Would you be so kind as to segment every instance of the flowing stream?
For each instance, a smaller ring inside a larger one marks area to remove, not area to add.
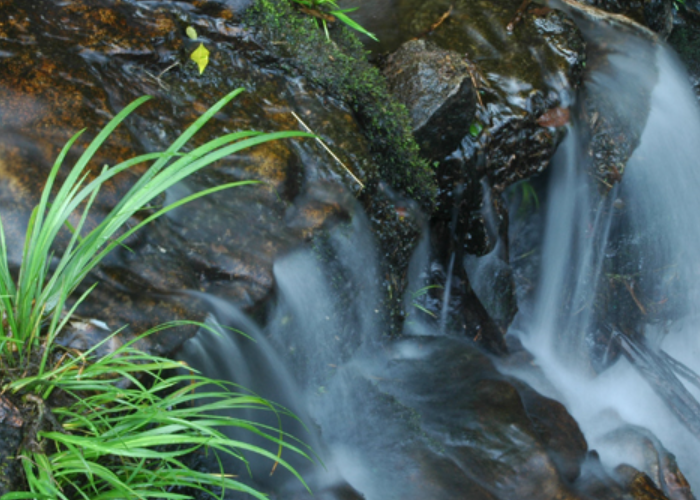
[[[654,62],[640,58],[624,47],[608,54],[605,68],[590,73],[585,85],[610,94],[624,115],[630,87],[642,81],[652,87],[650,114],[639,145],[625,168],[622,182],[603,194],[582,162],[585,146],[574,122],[550,167],[540,257],[539,282],[532,300],[524,298],[509,334],[519,337],[545,378],[527,371],[510,369],[541,392],[562,402],[581,426],[591,449],[597,449],[604,464],[612,468],[624,461],[644,470],[644,464],[619,442],[617,431],[632,426],[647,429],[673,454],[695,490],[700,492],[700,466],[697,434],[670,409],[663,387],[653,384],[634,355],[640,345],[655,355],[665,352],[694,371],[700,372],[700,341],[697,333],[700,292],[700,179],[696,141],[700,136],[700,113],[683,69],[669,49],[657,45]],[[318,492],[346,483],[370,500],[392,498],[452,498],[444,485],[431,490],[431,479],[439,475],[440,460],[420,454],[422,440],[444,438],[445,446],[466,446],[467,438],[448,433],[441,420],[456,419],[454,399],[470,390],[469,381],[437,388],[446,365],[430,367],[439,352],[462,352],[462,344],[445,332],[447,307],[435,321],[426,321],[412,302],[426,282],[429,259],[426,237],[414,256],[406,305],[405,340],[389,342],[384,336],[378,275],[381,267],[365,215],[356,207],[350,223],[341,224],[311,246],[289,254],[275,263],[276,298],[267,313],[264,329],[223,302],[210,298],[217,322],[247,332],[257,343],[234,333],[217,338],[202,332],[184,348],[184,359],[210,376],[232,379],[290,408],[311,425],[306,431],[294,423],[291,430],[313,446],[325,462],[325,468],[297,464]],[[638,321],[607,326],[599,305],[602,289],[612,284],[637,311]],[[281,473],[270,481],[264,464],[252,464],[253,475],[279,492],[297,491],[300,487]],[[421,408],[424,436],[417,436],[410,408]],[[443,453],[469,477],[469,461],[454,453]],[[471,257],[466,265],[472,275],[484,272]],[[401,383],[391,382],[400,364]],[[628,39],[629,47],[647,42]],[[626,334],[635,344],[618,339]],[[688,383],[687,393],[699,392]]]
[[[592,346],[601,287],[622,282],[628,300],[632,299],[641,316],[635,331],[626,331],[654,353],[665,352],[696,372],[700,370],[700,345],[697,333],[698,322],[700,226],[696,217],[700,210],[700,183],[695,142],[700,135],[700,113],[683,67],[669,48],[657,46],[654,61],[639,60],[622,48],[608,55],[609,68],[590,78],[587,84],[613,95],[612,101],[625,102],[624,94],[640,81],[654,82],[649,117],[639,144],[626,167],[622,182],[602,198],[581,164],[581,147],[576,129],[572,129],[554,161],[548,189],[549,197],[539,285],[534,302],[523,307],[512,328],[546,374],[547,384],[535,384],[539,390],[563,402],[581,426],[591,447],[599,452],[604,463],[612,468],[623,461],[644,469],[642,462],[616,439],[620,429],[633,426],[650,430],[675,457],[696,492],[700,487],[700,464],[698,457],[699,438],[668,408],[668,390],[649,381],[663,369],[638,364],[623,355],[614,360],[615,336],[623,334],[614,331],[598,354],[587,355]],[[688,383],[677,390],[698,396],[697,388]],[[668,384],[679,384],[674,375],[665,372]],[[671,302],[671,312],[657,312]],[[593,369],[595,355],[603,366]],[[658,82],[652,74],[658,70]]]

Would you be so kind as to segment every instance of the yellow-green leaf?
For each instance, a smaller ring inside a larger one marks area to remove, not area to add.
[[[198,37],[196,30],[191,26],[190,26],[186,28],[186,33],[189,38],[193,40],[196,40]]]
[[[200,73],[201,75],[208,64],[210,51],[201,43],[199,47],[191,53],[191,59],[196,62],[199,68]]]

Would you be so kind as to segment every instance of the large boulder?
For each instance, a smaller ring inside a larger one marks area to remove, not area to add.
[[[85,284],[101,283],[81,307],[81,315],[102,320],[113,330],[127,324],[133,334],[170,319],[202,319],[207,308],[179,292],[189,290],[216,294],[247,310],[255,307],[271,293],[273,282],[271,268],[276,257],[308,239],[328,221],[343,219],[348,211],[341,192],[362,193],[376,220],[404,234],[418,236],[414,220],[394,212],[392,193],[375,189],[380,179],[363,133],[349,108],[308,81],[280,67],[271,54],[251,40],[252,34],[240,27],[240,6],[218,3],[186,4],[98,1],[63,2],[15,2],[0,12],[3,34],[0,44],[0,111],[2,115],[0,209],[7,237],[10,266],[19,266],[24,235],[32,208],[36,205],[49,170],[63,144],[82,127],[89,139],[129,102],[145,94],[156,96],[114,132],[89,167],[93,175],[102,164],[112,164],[145,151],[164,150],[185,127],[230,90],[241,86],[248,90],[215,117],[194,139],[191,148],[213,137],[240,130],[313,130],[331,147],[336,159],[313,140],[273,142],[224,159],[169,191],[159,203],[174,201],[195,191],[238,180],[257,180],[261,183],[218,193],[171,212],[128,240],[125,247],[113,251]],[[145,167],[140,165],[106,183],[85,225],[94,227],[136,180]],[[170,352],[193,332],[191,328],[165,333],[166,342],[154,337],[150,348],[158,352]],[[201,75],[189,55],[202,42],[211,52],[209,65]],[[87,143],[81,139],[59,173],[59,182]],[[195,26],[200,38],[193,42],[184,32],[188,26]],[[392,239],[410,256],[411,240]],[[145,209],[132,223],[151,213]],[[66,229],[61,245],[71,236]]]
[[[343,449],[360,470],[347,470],[345,477],[369,498],[435,499],[466,498],[477,500],[514,499],[580,499],[573,486],[586,455],[586,444],[577,425],[559,404],[536,394],[521,383],[499,373],[488,358],[469,342],[445,337],[406,338],[390,347],[385,356],[377,356],[373,362],[355,363],[341,369],[327,385],[321,401],[328,400],[329,413],[318,420],[328,446]],[[343,425],[338,425],[338,415],[343,415]],[[388,427],[380,424],[386,419],[392,423]],[[561,450],[567,450],[565,459]]]
[[[400,198],[382,183],[370,146],[351,108],[321,87],[293,71],[268,49],[275,44],[254,41],[253,32],[242,26],[242,2],[148,2],[109,0],[50,1],[39,3],[19,0],[0,8],[0,170],[0,209],[11,269],[18,269],[30,213],[38,202],[46,178],[62,146],[76,131],[87,129],[57,174],[59,183],[98,130],[130,102],[143,95],[155,96],[114,132],[89,166],[91,180],[103,164],[111,165],[144,152],[164,150],[191,123],[219,99],[238,86],[248,90],[220,112],[198,134],[187,149],[224,134],[242,130],[314,130],[332,151],[332,155],[315,140],[272,142],[222,160],[174,188],[129,222],[132,226],[162,205],[201,189],[236,181],[253,180],[259,183],[215,194],[176,210],[149,225],[111,253],[85,282],[85,287],[100,283],[79,308],[80,321],[71,322],[60,341],[71,348],[86,350],[118,328],[129,326],[105,346],[110,349],[158,324],[175,319],[203,320],[212,307],[197,298],[212,294],[251,312],[274,293],[273,262],[327,227],[346,220],[356,197],[361,197],[385,244],[386,252],[396,256],[397,267],[406,264],[420,233],[415,216],[397,209]],[[85,227],[94,227],[138,179],[144,168],[142,164],[106,183],[94,204]],[[157,354],[172,353],[196,331],[192,326],[158,332],[138,345]],[[8,456],[15,456],[23,428],[8,418],[0,421],[0,438]],[[201,75],[189,54],[202,42],[211,52],[207,68]],[[15,462],[0,470],[0,481],[13,482]],[[54,250],[60,255],[71,234],[66,228]],[[188,25],[196,28],[199,38],[192,41],[185,32]],[[430,178],[420,188],[430,194]],[[395,169],[397,179],[405,177]]]

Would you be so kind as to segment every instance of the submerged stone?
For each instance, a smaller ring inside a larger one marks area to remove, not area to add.
[[[435,499],[465,498],[474,499],[580,499],[572,487],[577,468],[585,457],[585,443],[576,424],[561,406],[556,412],[557,403],[543,398],[530,389],[521,392],[521,383],[499,373],[487,357],[467,341],[443,337],[407,338],[390,346],[387,358],[346,368],[329,384],[327,395],[322,396],[334,410],[345,415],[345,426],[335,427],[337,416],[320,417],[319,424],[329,446],[344,446],[359,470],[347,473],[351,483],[370,498]],[[552,458],[563,449],[569,450],[571,463]],[[560,417],[559,428],[567,431],[556,430],[544,421]],[[365,477],[361,487],[353,482],[354,477]],[[380,422],[386,419],[391,425],[382,427]]]

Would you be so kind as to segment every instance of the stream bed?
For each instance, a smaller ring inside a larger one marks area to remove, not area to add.
[[[315,496],[286,471],[259,457],[225,464],[226,470],[280,500],[468,499],[473,500],[691,499],[700,486],[700,342],[696,332],[700,294],[700,180],[694,143],[700,135],[700,111],[684,67],[664,41],[675,14],[669,1],[655,14],[623,11],[629,18],[568,0],[545,5],[498,1],[389,0],[339,3],[360,6],[356,19],[381,39],[363,46],[336,22],[326,34],[287,1],[0,0],[0,207],[11,266],[18,266],[29,216],[59,147],[80,128],[92,135],[130,101],[146,93],[156,97],[111,137],[97,161],[111,164],[136,152],[162,150],[192,120],[233,87],[248,91],[213,119],[196,142],[238,130],[313,130],[321,140],[274,142],[221,161],[167,192],[166,203],[225,182],[256,179],[261,183],[218,193],[167,214],[115,250],[89,279],[99,284],[78,312],[107,326],[104,332],[67,331],[62,342],[80,350],[126,324],[123,341],[158,323],[174,319],[206,320],[221,335],[186,327],[162,332],[140,344],[142,349],[176,356],[206,375],[235,382],[293,411],[300,419],[283,419],[283,429],[315,450],[314,461],[285,456],[305,479]],[[86,223],[94,226],[138,178],[138,168],[111,180]],[[188,55],[201,42],[212,50],[208,67],[201,73]],[[277,427],[275,416],[252,413],[244,417]],[[197,42],[185,35],[188,26],[197,28]]]

